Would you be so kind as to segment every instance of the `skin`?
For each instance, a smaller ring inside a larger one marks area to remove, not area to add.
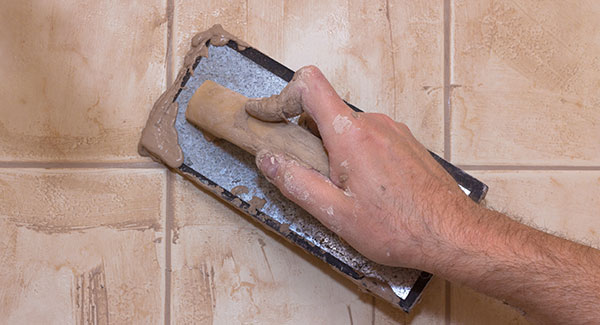
[[[250,101],[245,108],[254,117],[278,120],[305,112],[316,122],[330,160],[330,178],[302,166],[283,153],[262,151],[257,154],[256,163],[267,179],[279,188],[284,195],[305,209],[367,257],[381,264],[421,269],[502,300],[524,312],[531,321],[544,324],[591,323],[600,321],[600,251],[543,232],[519,223],[504,215],[474,203],[459,189],[456,183],[433,159],[411,133],[407,126],[381,114],[355,113],[348,108],[316,67],[308,66],[299,70],[292,81],[280,94],[270,98]]]

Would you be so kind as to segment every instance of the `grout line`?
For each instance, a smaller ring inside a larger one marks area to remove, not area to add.
[[[444,279],[445,283],[445,311],[444,309],[445,317],[445,324],[447,325],[451,324],[451,308],[450,310],[451,302],[451,285],[450,281]]]
[[[394,37],[393,32],[393,28],[390,16],[390,9],[389,0],[385,0],[385,14],[387,22],[388,31],[388,35],[390,43],[390,47],[392,70],[393,90],[392,95],[393,103],[392,107],[393,111],[392,119],[396,120],[398,119],[397,104],[397,80],[396,76],[397,72],[396,70],[395,53]]]
[[[171,257],[172,233],[172,229],[174,214],[174,197],[173,186],[174,178],[171,171],[167,170],[166,196],[165,237],[165,282],[164,319],[165,325],[171,325],[171,288],[172,262]]]
[[[173,34],[174,12],[174,0],[166,0],[167,30],[167,45],[165,57],[166,63],[166,83],[167,87],[170,86],[173,81],[172,65],[173,47]]]
[[[473,170],[471,171],[486,170],[496,170],[519,171],[600,171],[600,166],[579,166],[557,165],[458,165],[456,166],[466,171]]]
[[[119,163],[103,162],[54,162],[32,161],[17,161],[13,162],[9,161],[0,161],[0,168],[31,168],[54,169],[58,169],[79,168],[83,169],[88,168],[111,168],[134,169],[165,169],[163,165],[156,162],[123,162]]]
[[[372,296],[371,299],[371,307],[372,305],[371,312],[371,325],[375,325],[376,319],[376,300],[375,296]]]
[[[249,0],[245,0],[245,31],[244,40],[247,41],[248,41],[248,37],[249,21],[249,10],[250,12],[249,4]]]
[[[443,90],[444,110],[443,117],[444,149],[444,157],[447,161],[451,161],[451,134],[450,130],[451,126],[451,99],[450,94],[451,90],[450,61],[450,46],[451,28],[450,24],[451,18],[451,0],[444,0],[443,9],[443,32],[444,36],[443,45],[443,58],[444,62],[443,73]]]
[[[171,258],[172,240],[172,226],[174,218],[174,196],[173,187],[174,178],[171,171],[167,170],[166,204],[165,247],[165,280],[164,319],[165,325],[171,325],[171,288],[172,262]],[[167,32],[166,65],[166,87],[169,87],[173,82],[173,66],[172,62],[173,50],[173,38],[174,8],[175,10],[174,0],[166,0]]]
[[[444,102],[443,119],[444,149],[444,157],[449,163],[451,160],[451,134],[450,130],[451,126],[451,112],[450,81],[451,83],[450,68],[450,47],[451,25],[451,0],[443,0],[443,59],[444,63],[443,72],[443,98]],[[444,316],[445,324],[448,325],[451,323],[451,285],[449,281],[445,279],[444,302]]]

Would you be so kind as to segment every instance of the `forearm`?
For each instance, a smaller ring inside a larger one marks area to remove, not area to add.
[[[460,202],[466,207],[450,209],[450,215],[442,222],[437,235],[442,239],[438,241],[438,257],[435,263],[429,266],[432,272],[451,281],[463,284],[483,293],[498,298],[524,311],[530,319],[546,323],[582,323],[600,320],[600,251],[537,230],[519,223],[500,213],[477,206]]]

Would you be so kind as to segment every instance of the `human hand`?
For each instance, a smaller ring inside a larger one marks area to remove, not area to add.
[[[542,323],[593,323],[600,318],[598,306],[600,288],[600,251],[537,230],[519,223],[504,215],[476,204],[461,191],[456,183],[415,138],[404,124],[395,122],[385,115],[353,112],[339,97],[319,70],[314,67],[306,67],[299,70],[279,96],[246,102],[246,112],[262,120],[277,121],[306,112],[316,123],[329,157],[329,178],[298,163],[283,153],[259,151],[256,158],[257,165],[269,180],[279,188],[283,194],[309,212],[365,256],[381,264],[422,269],[505,301],[525,312],[529,319]],[[578,274],[575,278],[564,274]]]
[[[251,100],[246,104],[246,110],[250,115],[266,121],[280,121],[299,114],[305,111],[316,123],[329,157],[330,171],[329,178],[303,166],[281,152],[258,152],[256,159],[257,165],[270,182],[277,186],[283,194],[303,208],[368,258],[382,264],[418,268],[425,270],[433,268],[434,253],[447,224],[444,220],[459,207],[473,205],[449,174],[434,160],[426,149],[415,139],[406,125],[396,122],[382,114],[354,112],[343,102],[323,75],[316,67],[308,66],[297,71],[293,79],[280,94],[265,99]]]

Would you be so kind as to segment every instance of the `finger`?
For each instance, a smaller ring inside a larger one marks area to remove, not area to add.
[[[334,147],[333,141],[352,127],[355,119],[352,114],[352,111],[337,94],[329,82],[318,68],[314,66],[308,66],[302,68],[296,72],[297,78],[296,82],[302,85],[301,89],[303,110],[314,120],[323,139],[325,147],[329,150]]]
[[[256,157],[256,163],[258,167],[272,184],[278,187],[285,196],[297,204],[319,220],[327,227],[341,236],[344,236],[347,221],[343,217],[348,215],[347,209],[352,206],[351,198],[345,195],[342,190],[330,182],[328,178],[316,171],[303,166],[294,160],[289,158],[282,154],[270,153],[263,150],[258,153]]]
[[[321,136],[319,132],[318,127],[315,121],[305,112],[300,115],[300,116],[298,120],[298,125],[304,128],[309,131],[314,135],[320,138],[321,138]]]
[[[249,100],[244,106],[248,114],[265,121],[283,121],[289,117],[298,115],[303,111],[307,112],[316,123],[323,140],[325,146],[328,151],[335,147],[336,139],[352,128],[357,115],[344,103],[319,69],[313,66],[308,66],[300,69],[295,73],[293,78],[280,94],[266,98]]]
[[[303,112],[302,103],[301,84],[297,82],[297,75],[295,74],[293,78],[280,93],[266,98],[250,99],[245,103],[245,109],[248,114],[263,121],[274,122],[287,121],[287,118],[299,115]]]

